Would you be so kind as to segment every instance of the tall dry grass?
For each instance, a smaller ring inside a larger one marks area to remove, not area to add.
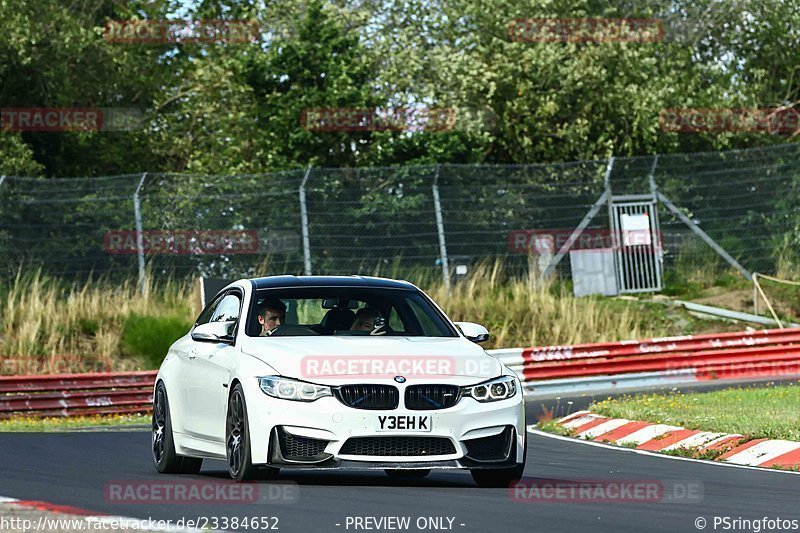
[[[593,297],[575,298],[567,286],[534,275],[524,278],[506,278],[502,262],[480,264],[473,268],[468,278],[454,285],[449,292],[441,282],[433,283],[425,289],[453,320],[478,322],[486,326],[491,336],[487,347],[510,347],[556,345],[629,339],[665,333],[662,326],[654,323],[651,328],[642,319],[640,305],[634,302],[616,301]]]
[[[167,280],[155,286],[152,278],[148,279],[144,296],[135,280],[116,284],[104,279],[93,280],[86,283],[69,285],[38,272],[20,272],[10,284],[0,286],[0,374],[55,373],[86,371],[127,370],[139,367],[141,363],[134,359],[120,357],[120,343],[125,319],[134,314],[154,316],[179,315],[191,320],[194,312],[191,285]]]
[[[785,235],[779,247],[776,260],[776,270],[775,275],[780,278],[791,280],[800,280],[800,251],[789,235]]]
[[[79,285],[69,285],[36,272],[20,272],[11,283],[0,285],[0,374],[57,373],[88,371],[129,370],[143,367],[144,360],[122,356],[123,329],[127,319],[134,315],[166,318],[183,317],[189,325],[197,315],[197,292],[190,282],[161,281],[157,284],[149,277],[144,296],[134,280],[117,284],[102,278]],[[455,284],[448,292],[438,275],[429,270],[384,271],[383,276],[408,279],[427,291],[454,320],[477,322],[486,325],[492,336],[486,348],[566,344],[635,338],[679,333],[658,320],[649,320],[643,310],[646,306],[635,302],[598,298],[574,298],[568,287],[532,276],[527,278],[510,278],[505,276],[503,263],[498,261],[473,267],[468,278]]]

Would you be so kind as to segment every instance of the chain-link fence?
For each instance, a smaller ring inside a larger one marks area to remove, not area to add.
[[[140,276],[145,271],[159,277],[204,276],[230,278],[281,273],[345,274],[402,273],[410,269],[442,275],[485,259],[502,261],[507,272],[525,274],[530,268],[547,269],[553,254],[543,257],[538,244],[540,235],[570,236],[583,219],[586,229],[572,248],[603,248],[609,229],[610,200],[649,195],[674,204],[682,216],[661,200],[658,207],[665,273],[681,268],[716,268],[729,265],[719,248],[748,271],[772,272],[788,264],[797,264],[800,241],[800,143],[773,147],[725,152],[668,155],[558,164],[499,166],[436,165],[387,168],[310,169],[257,175],[212,176],[150,173],[98,178],[40,179],[7,176],[0,178],[0,274],[7,279],[23,269],[38,268],[55,276],[78,278],[101,274],[115,279]],[[570,275],[569,255],[556,268],[561,275]],[[595,217],[584,220],[594,205]],[[568,239],[556,240],[556,251]]]

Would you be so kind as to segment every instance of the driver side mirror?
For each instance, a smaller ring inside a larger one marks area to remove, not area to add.
[[[475,323],[467,322],[456,322],[455,324],[465,337],[469,340],[476,343],[481,343],[489,340],[490,336],[487,329],[483,326]]]
[[[231,344],[234,340],[233,333],[236,325],[236,321],[225,321],[223,322],[211,322],[199,325],[194,328],[191,335],[193,340],[201,342],[219,342]]]

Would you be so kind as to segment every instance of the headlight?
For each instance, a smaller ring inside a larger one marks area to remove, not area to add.
[[[330,387],[282,377],[273,376],[258,377],[261,390],[266,394],[274,398],[297,401],[310,402],[326,396],[333,396]]]
[[[515,396],[517,388],[515,376],[503,376],[479,384],[466,387],[462,387],[462,394],[466,397],[471,397],[480,402],[487,402],[498,401]]]

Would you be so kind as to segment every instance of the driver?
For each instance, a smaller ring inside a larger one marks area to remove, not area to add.
[[[267,299],[259,305],[258,320],[262,327],[262,330],[259,336],[269,336],[275,328],[285,323],[286,306],[280,299]]]

